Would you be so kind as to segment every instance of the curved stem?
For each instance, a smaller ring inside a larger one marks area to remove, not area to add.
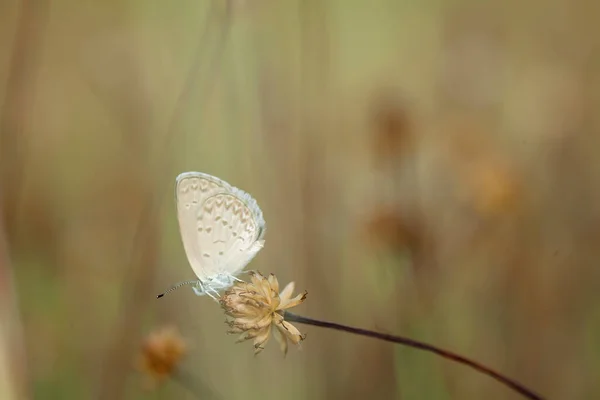
[[[196,397],[199,399],[207,399],[220,400],[221,396],[217,393],[212,390],[210,386],[205,383],[196,376],[182,369],[177,369],[171,376],[171,378],[192,393]]]
[[[455,353],[423,342],[399,336],[376,332],[360,328],[351,327],[336,323],[317,320],[297,315],[286,311],[284,315],[285,320],[298,323],[332,329],[369,337],[399,344],[437,354],[442,357],[470,367],[481,373],[485,374],[500,382],[529,399],[536,400],[543,400],[543,397],[535,393],[523,385],[503,375],[484,365]]]

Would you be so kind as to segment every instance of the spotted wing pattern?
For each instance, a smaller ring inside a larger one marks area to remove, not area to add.
[[[182,239],[188,259],[195,273],[202,282],[206,283],[219,276],[235,276],[246,266],[264,245],[265,223],[260,209],[253,198],[248,194],[215,177],[197,172],[191,172],[180,175],[177,179],[176,199]]]
[[[263,229],[256,220],[253,212],[241,199],[231,193],[221,193],[208,198],[203,204],[202,212],[198,215],[197,223],[198,239],[202,244],[201,248],[203,261],[201,266],[212,273],[235,275],[241,271],[262,247],[262,241],[257,241],[258,237]]]

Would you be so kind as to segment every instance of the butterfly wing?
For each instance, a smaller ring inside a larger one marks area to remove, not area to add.
[[[231,192],[217,194],[207,199],[204,204],[200,215],[199,226],[204,227],[202,232],[205,236],[202,241],[203,260],[208,268],[218,274],[234,276],[244,269],[244,268],[262,248],[264,244],[265,223],[260,210],[251,196],[235,187]],[[209,232],[206,227],[212,227]]]
[[[249,194],[207,174],[193,172],[180,175],[177,179],[177,202],[179,223],[185,250],[192,268],[200,280],[208,280],[221,274],[236,275],[249,263],[263,246],[266,227],[261,211],[256,202]]]
[[[186,254],[192,269],[200,280],[204,280],[212,273],[203,267],[203,259],[200,244],[201,235],[198,231],[198,220],[203,204],[207,198],[219,193],[224,193],[230,190],[227,183],[217,178],[210,175],[198,172],[187,172],[179,175],[176,179],[176,185],[175,196],[181,237]]]

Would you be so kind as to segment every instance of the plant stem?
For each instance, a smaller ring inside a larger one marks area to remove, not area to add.
[[[174,381],[178,382],[181,386],[185,388],[193,394],[199,399],[209,399],[218,400],[222,398],[215,392],[207,385],[201,380],[197,377],[182,369],[177,369],[171,376]]]
[[[484,365],[455,353],[423,342],[399,336],[371,331],[365,329],[352,327],[336,323],[317,320],[297,315],[286,311],[284,317],[287,321],[337,330],[404,345],[410,347],[437,354],[442,357],[470,367],[481,373],[485,374],[500,382],[529,399],[536,400],[543,400],[543,397],[535,393],[523,385],[503,375]]]

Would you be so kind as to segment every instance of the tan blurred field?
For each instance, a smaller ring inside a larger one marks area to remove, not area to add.
[[[283,358],[274,342],[255,358],[251,343],[235,344],[217,304],[185,287],[157,301],[155,295],[177,282],[194,278],[181,244],[173,198],[175,177],[182,171],[207,171],[251,193],[262,207],[268,226],[265,247],[248,268],[276,274],[283,285],[292,280],[309,298],[294,313],[420,339],[459,352],[508,375],[550,399],[600,399],[600,3],[590,0],[508,1],[276,0],[137,1],[5,0],[0,3],[0,317],[0,399],[194,399],[208,388],[223,399],[512,399],[521,398],[488,377],[429,354],[339,332],[298,325],[308,338]],[[188,386],[172,379],[153,387],[137,365],[144,338],[166,326],[176,326],[188,346],[180,367],[188,376]]]

